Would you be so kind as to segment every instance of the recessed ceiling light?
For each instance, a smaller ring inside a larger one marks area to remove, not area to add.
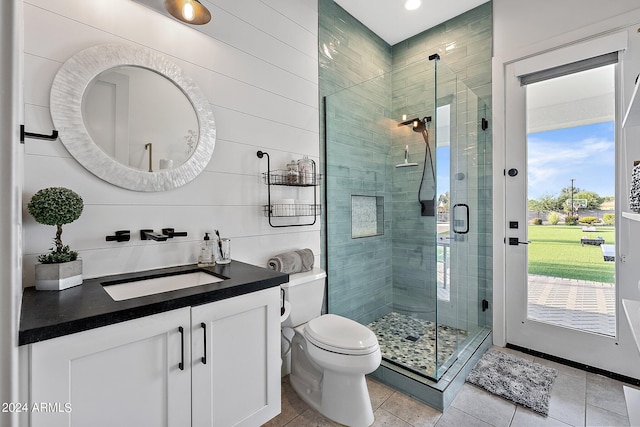
[[[408,10],[415,10],[421,6],[421,0],[406,0],[405,4],[405,8]]]

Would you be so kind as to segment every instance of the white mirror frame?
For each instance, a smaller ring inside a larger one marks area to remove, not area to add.
[[[65,147],[78,162],[93,174],[110,183],[126,189],[149,192],[170,190],[186,184],[196,178],[205,168],[211,159],[215,145],[216,135],[215,121],[208,101],[197,85],[176,65],[163,56],[147,48],[120,44],[103,44],[86,49],[78,53],[65,62],[55,77],[50,94],[50,105],[53,122]],[[119,66],[134,66],[148,69],[161,75],[173,82],[187,97],[194,108],[199,125],[198,142],[193,154],[186,162],[176,168],[152,172],[141,171],[124,165],[107,155],[93,140],[85,126],[82,113],[82,103],[83,95],[90,82],[100,73]]]

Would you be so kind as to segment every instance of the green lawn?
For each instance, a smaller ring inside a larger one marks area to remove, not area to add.
[[[557,277],[608,283],[614,283],[614,262],[604,262],[602,254],[602,249],[598,246],[587,245],[581,246],[580,242],[581,236],[594,237],[602,236],[607,244],[615,244],[615,234],[613,226],[596,226],[598,231],[589,233],[583,232],[580,225],[572,226],[530,225],[528,229],[529,249],[529,273]]]

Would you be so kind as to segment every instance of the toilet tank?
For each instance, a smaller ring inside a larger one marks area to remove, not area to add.
[[[285,291],[285,300],[289,302],[291,306],[291,312],[289,316],[282,324],[284,326],[295,327],[307,322],[312,319],[320,316],[322,311],[322,305],[324,296],[326,272],[320,268],[315,268],[310,271],[301,273],[290,274],[288,283],[281,284],[281,288]]]

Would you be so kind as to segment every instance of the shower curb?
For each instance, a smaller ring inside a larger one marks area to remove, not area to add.
[[[380,367],[369,376],[442,412],[450,405],[464,384],[468,374],[482,356],[492,345],[492,332],[483,330],[475,339],[482,341],[474,347],[470,345],[463,351],[458,359],[437,382],[430,379],[421,377],[408,371],[401,372],[398,367],[391,364],[387,365],[384,361]]]

